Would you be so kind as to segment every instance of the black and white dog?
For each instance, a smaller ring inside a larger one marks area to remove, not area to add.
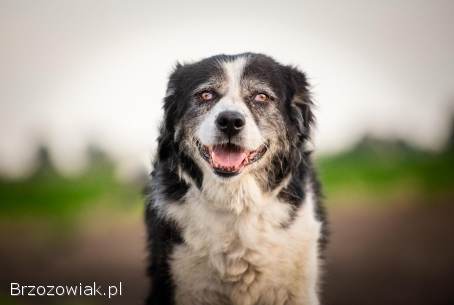
[[[305,75],[295,68],[281,65],[271,58],[261,54],[246,53],[237,55],[218,55],[191,64],[177,65],[170,78],[164,104],[165,117],[160,132],[146,210],[146,222],[149,236],[151,290],[147,305],[319,305],[318,286],[321,246],[324,242],[325,221],[320,201],[319,187],[306,146],[313,121],[312,104]]]

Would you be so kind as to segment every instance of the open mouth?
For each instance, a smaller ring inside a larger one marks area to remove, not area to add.
[[[239,174],[243,168],[259,160],[265,153],[267,149],[266,145],[261,146],[255,150],[248,150],[240,146],[231,143],[219,144],[210,146],[204,145],[198,141],[196,142],[201,155],[210,165],[213,168],[214,172],[220,176],[227,177],[233,176]]]

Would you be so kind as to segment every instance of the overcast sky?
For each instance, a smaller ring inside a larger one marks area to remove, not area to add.
[[[166,78],[175,62],[195,60],[218,53],[261,52],[271,55],[283,63],[296,65],[306,72],[311,81],[317,106],[318,125],[314,140],[317,151],[328,153],[346,149],[367,133],[382,137],[403,138],[416,145],[430,149],[438,149],[446,137],[450,117],[454,109],[454,1],[423,1],[413,0],[391,1],[354,0],[342,1],[277,1],[273,4],[265,1],[195,1],[51,0],[0,0],[0,172],[17,175],[26,173],[32,163],[38,142],[49,145],[54,161],[63,171],[70,172],[82,165],[86,143],[97,144],[110,153],[125,172],[149,163],[161,115],[161,101],[165,91]]]

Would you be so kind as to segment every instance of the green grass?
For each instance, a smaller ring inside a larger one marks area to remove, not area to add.
[[[4,179],[0,180],[0,216],[12,217],[45,216],[57,219],[71,217],[87,207],[103,204],[108,208],[135,208],[141,200],[141,184],[126,184],[118,182],[114,174],[113,165],[105,159],[97,158],[84,174],[76,177],[62,177],[48,162],[44,162],[32,176],[24,180],[12,181]]]
[[[328,157],[322,157],[317,160],[317,164],[326,195],[330,197],[335,197],[349,195],[355,197],[372,197],[380,199],[387,199],[391,197],[399,197],[408,196],[429,198],[442,194],[448,194],[453,192],[454,182],[454,154],[451,150],[440,153],[429,153],[408,149],[374,149],[368,148],[359,148],[339,155]]]

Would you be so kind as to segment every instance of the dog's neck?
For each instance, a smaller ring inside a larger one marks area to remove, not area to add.
[[[194,189],[194,192],[198,192],[201,197],[204,201],[209,202],[209,206],[215,209],[236,214],[240,214],[244,212],[263,208],[263,205],[270,201],[277,199],[279,193],[288,183],[290,179],[290,176],[285,178],[278,186],[271,191],[264,191],[263,185],[257,179],[253,174],[246,174],[240,177],[236,177],[230,181],[224,181],[215,176],[211,173],[205,173],[202,186],[200,189]]]

